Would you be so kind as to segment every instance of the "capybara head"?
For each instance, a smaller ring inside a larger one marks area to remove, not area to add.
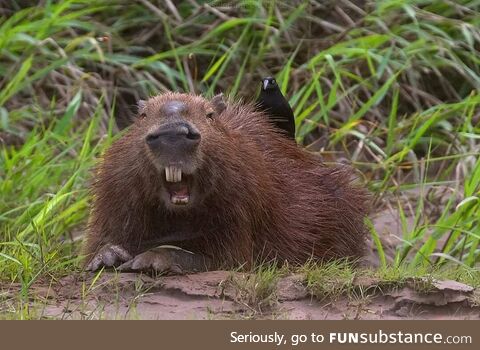
[[[218,95],[210,101],[196,96],[167,93],[139,103],[139,116],[135,123],[141,135],[140,140],[144,143],[143,148],[148,160],[156,170],[161,189],[160,197],[166,208],[173,210],[184,210],[196,205],[196,201],[201,200],[208,188],[208,183],[199,183],[199,171],[208,171],[203,161],[206,148],[209,142],[214,142],[214,137],[205,136],[216,132],[212,124],[216,116],[223,111],[224,107],[222,96]]]

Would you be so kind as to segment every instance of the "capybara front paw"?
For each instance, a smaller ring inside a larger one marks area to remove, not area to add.
[[[171,257],[168,251],[164,250],[150,250],[136,256],[132,259],[119,266],[117,270],[124,271],[153,271],[159,273],[167,272],[180,273],[180,269],[172,263]]]
[[[93,257],[86,267],[86,270],[91,271],[95,271],[102,267],[112,267],[117,266],[123,263],[132,259],[132,257],[125,249],[118,245],[107,244],[99,250],[97,254]]]

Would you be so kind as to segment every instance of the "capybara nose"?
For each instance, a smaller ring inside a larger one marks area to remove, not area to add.
[[[179,123],[181,124],[167,125],[163,126],[154,131],[149,133],[146,137],[146,142],[152,150],[169,152],[169,150],[178,149],[189,151],[194,150],[200,142],[201,136],[198,130],[194,126],[184,123]]]

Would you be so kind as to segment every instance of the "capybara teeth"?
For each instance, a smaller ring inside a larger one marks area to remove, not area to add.
[[[166,181],[169,182],[181,182],[182,178],[182,171],[181,169],[174,166],[169,166],[165,168]]]
[[[188,204],[189,200],[189,197],[187,196],[185,197],[175,197],[171,198],[171,202],[174,204],[179,205],[184,205]]]
[[[182,180],[182,170],[179,168],[177,168],[177,182],[181,182]]]
[[[166,181],[168,182],[172,182],[173,180],[172,176],[171,167],[166,167],[165,170]]]

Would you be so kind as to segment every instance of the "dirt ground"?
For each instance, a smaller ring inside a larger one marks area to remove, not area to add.
[[[416,290],[414,284],[407,284],[400,288],[383,288],[376,280],[360,279],[354,282],[355,289],[347,295],[322,300],[312,297],[302,281],[302,275],[292,275],[280,279],[269,303],[260,307],[259,304],[249,303],[238,287],[238,281],[246,278],[246,274],[223,271],[215,271],[190,275],[152,278],[148,276],[131,273],[104,273],[94,283],[92,274],[66,277],[51,285],[32,285],[34,298],[32,302],[39,318],[72,319],[238,319],[246,318],[267,319],[447,319],[480,319],[480,308],[475,301],[476,292],[473,288],[454,281],[436,281],[433,288],[426,293]],[[3,286],[0,291],[6,301],[8,293],[13,298],[19,286],[15,285]]]
[[[243,288],[251,275],[243,273],[223,271],[213,271],[191,275],[150,277],[144,274],[104,272],[98,278],[93,274],[77,274],[55,281],[41,281],[31,286],[29,311],[34,318],[77,319],[239,319],[247,318],[272,319],[480,319],[480,292],[469,286],[453,281],[430,281],[429,288],[418,288],[418,283],[412,281],[393,287],[371,278],[360,277],[353,280],[353,287],[348,293],[322,298],[314,297],[306,285],[304,275],[281,276],[273,290],[262,296],[255,295],[255,291]],[[387,210],[374,218],[375,227],[382,238],[387,254],[392,253],[401,236],[396,230],[398,219],[396,213]],[[12,313],[18,306],[20,285],[2,283],[0,287],[0,314]],[[365,257],[364,265],[375,267],[378,263],[374,246],[370,243],[369,255]]]

